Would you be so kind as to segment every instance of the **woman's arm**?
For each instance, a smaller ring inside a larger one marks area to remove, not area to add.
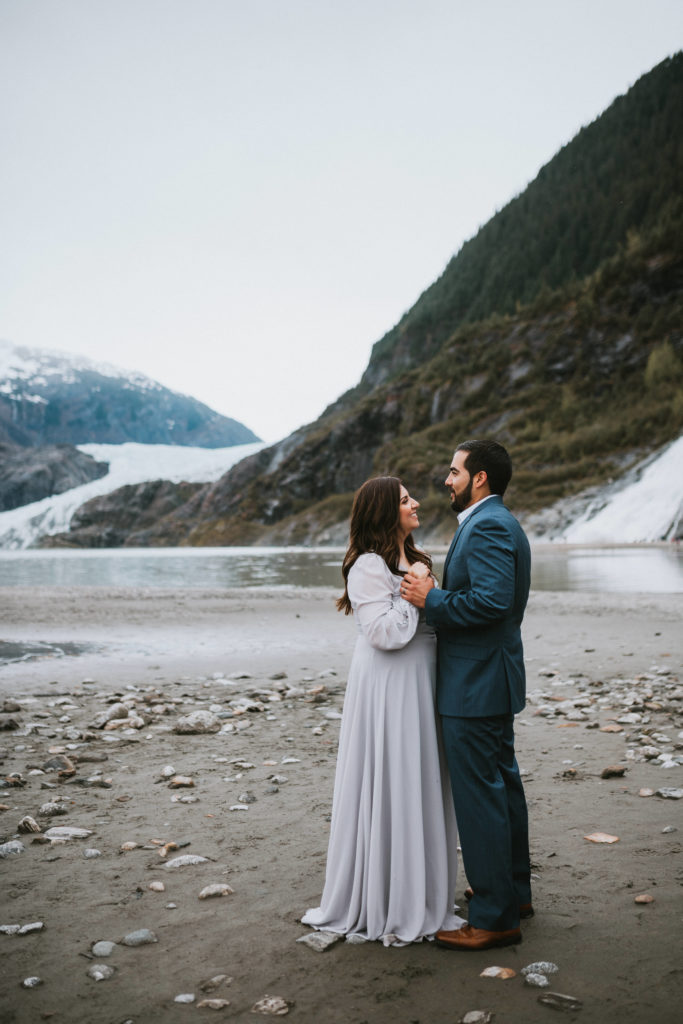
[[[401,649],[412,639],[416,632],[419,620],[418,610],[398,596],[394,596],[394,579],[387,565],[379,555],[369,553],[361,556],[350,570],[348,580],[348,593],[362,631],[372,646],[378,649],[388,651]]]

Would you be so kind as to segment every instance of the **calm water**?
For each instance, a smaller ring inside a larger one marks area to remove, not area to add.
[[[232,588],[236,587],[339,586],[342,549],[324,548],[183,548],[68,551],[0,551],[0,586],[60,586]],[[536,590],[610,592],[683,592],[683,551],[676,545],[669,547],[562,548],[545,546],[533,550],[532,588]],[[435,570],[440,576],[445,554],[435,556]]]

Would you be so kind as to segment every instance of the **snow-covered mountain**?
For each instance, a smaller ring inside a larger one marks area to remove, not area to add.
[[[0,339],[0,440],[26,446],[40,445],[136,442],[146,444],[185,445],[214,448],[255,442],[259,440],[251,430],[236,420],[223,416],[191,397],[174,392],[142,374],[62,352],[17,346]]]
[[[83,503],[96,496],[108,493],[127,484],[135,484],[157,479],[192,482],[208,482],[216,480],[232,465],[263,447],[263,442],[248,444],[219,449],[194,448],[183,446],[147,445],[128,443],[120,445],[92,444],[80,446],[80,450],[101,462],[109,463],[109,472],[105,476],[64,492],[0,514],[0,548],[17,550],[30,547],[40,536],[66,531],[73,514]]]

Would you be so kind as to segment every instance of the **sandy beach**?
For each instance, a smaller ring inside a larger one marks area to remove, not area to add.
[[[1,778],[0,844],[12,844],[0,864],[2,874],[0,1020],[29,1024],[37,1021],[168,1024],[200,1018],[258,1021],[252,1008],[267,995],[282,998],[289,1019],[310,1024],[452,1024],[479,1010],[501,1024],[530,1024],[557,1019],[558,1009],[540,1001],[552,991],[581,1001],[563,1016],[584,1022],[678,1022],[683,995],[682,802],[673,795],[683,787],[683,595],[532,593],[524,627],[529,703],[517,720],[518,754],[530,808],[535,917],[524,923],[521,945],[476,953],[455,953],[426,942],[399,949],[339,942],[321,954],[296,940],[310,932],[298,920],[322,891],[336,749],[355,623],[334,611],[335,592],[325,590],[177,591],[92,588],[0,589]],[[558,966],[545,989],[525,985],[522,967],[545,960]],[[215,732],[177,733],[180,720],[197,713]],[[45,840],[44,832],[62,827],[88,830],[83,838]],[[131,947],[121,940],[144,928],[157,940]],[[509,979],[480,976],[493,964],[516,971]],[[96,964],[115,969],[99,982],[87,975]],[[206,886],[230,887],[227,895],[198,898]],[[40,835],[18,829],[26,815],[35,819]],[[584,838],[598,832],[619,838],[600,844]],[[176,857],[205,857],[200,863],[172,866]],[[456,896],[461,902],[466,880],[461,869]],[[624,768],[623,774],[602,777],[609,767]],[[207,1000],[229,1001],[218,1008],[200,1005]],[[114,943],[93,953],[94,943]]]

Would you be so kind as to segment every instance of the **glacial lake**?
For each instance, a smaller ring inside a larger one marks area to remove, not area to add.
[[[339,548],[188,548],[42,551],[38,550],[0,551],[0,587],[24,586],[39,587],[65,586],[192,588],[223,589],[245,587],[340,587],[343,549]],[[580,547],[541,545],[532,548],[532,589],[543,591],[662,593],[683,592],[683,551],[679,544],[611,547]],[[440,576],[446,554],[445,550],[434,554],[435,572]]]

